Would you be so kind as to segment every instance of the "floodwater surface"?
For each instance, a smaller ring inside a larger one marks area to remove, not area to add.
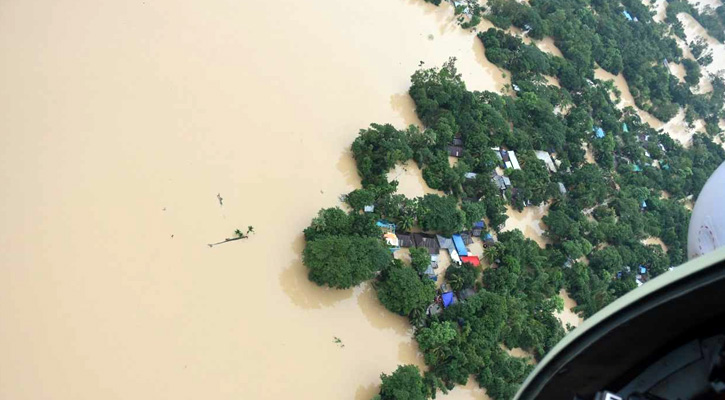
[[[649,237],[647,238],[642,240],[642,243],[646,245],[657,245],[661,247],[664,252],[665,252],[669,251],[667,246],[660,238],[656,237]]]
[[[564,309],[560,312],[556,313],[556,317],[560,320],[565,329],[567,324],[577,328],[584,320],[579,315],[572,311],[573,308],[577,306],[576,302],[570,297],[568,293],[565,289],[561,289],[559,296],[563,298],[564,302]]]
[[[653,128],[658,130],[662,129],[674,139],[686,146],[690,144],[692,136],[697,130],[704,131],[704,126],[701,120],[695,121],[694,127],[691,129],[685,121],[685,113],[684,109],[680,108],[677,114],[668,122],[664,123],[649,113],[638,108],[635,103],[626,80],[621,73],[616,76],[598,67],[595,71],[595,77],[600,80],[605,81],[613,81],[614,86],[620,91],[620,101],[617,106],[621,109],[630,106],[634,108],[642,121],[647,123]]]
[[[411,198],[421,197],[427,194],[433,194],[444,195],[443,192],[430,188],[422,177],[422,172],[418,166],[412,159],[403,164],[396,164],[395,168],[388,173],[387,177],[390,181],[394,180],[398,181],[397,193],[404,194],[406,197]]]
[[[520,212],[516,210],[509,205],[506,206],[506,213],[509,218],[506,221],[503,231],[509,231],[515,229],[519,229],[526,237],[535,241],[541,248],[545,248],[546,244],[550,243],[550,239],[544,236],[546,227],[541,219],[547,214],[550,204],[549,203],[539,206],[532,206],[526,207]]]
[[[710,36],[704,28],[690,15],[686,13],[680,13],[677,17],[680,22],[682,23],[688,42],[696,40],[700,37],[704,38],[709,46],[713,56],[713,62],[704,68],[707,72],[714,74],[723,69],[725,69],[725,44],[721,43]]]
[[[406,320],[383,309],[369,285],[345,291],[324,290],[310,283],[300,259],[303,242],[301,232],[319,208],[339,205],[338,197],[360,185],[348,148],[360,129],[372,122],[392,123],[401,128],[417,121],[407,92],[410,76],[420,64],[437,67],[453,55],[469,89],[498,91],[505,83],[501,71],[487,63],[480,40],[451,23],[451,9],[408,0],[378,2],[300,1],[250,2],[167,0],[127,2],[7,0],[0,7],[0,84],[3,88],[0,148],[0,185],[4,192],[0,218],[0,316],[0,399],[202,398],[225,399],[368,399],[376,392],[381,372],[391,373],[400,363],[423,365]],[[256,230],[249,239],[207,247],[250,225]]]

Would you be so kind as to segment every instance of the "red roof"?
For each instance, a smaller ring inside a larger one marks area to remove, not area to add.
[[[465,263],[469,263],[473,265],[474,266],[480,266],[480,261],[478,257],[476,256],[463,256],[459,258],[461,259],[461,261]]]

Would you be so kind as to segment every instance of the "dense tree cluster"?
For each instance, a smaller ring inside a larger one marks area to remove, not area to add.
[[[689,77],[686,84],[681,83],[668,71],[667,62],[680,62],[683,54],[673,39],[666,35],[669,26],[654,21],[649,10],[641,2],[630,0],[615,4],[604,1],[591,2],[589,7],[583,7],[580,2],[573,0],[537,1],[530,5],[512,0],[497,0],[489,2],[490,10],[486,15],[497,27],[505,29],[512,25],[526,30],[531,38],[540,39],[544,36],[552,36],[566,59],[539,52],[533,45],[525,45],[519,39],[491,29],[479,35],[485,46],[487,57],[495,64],[510,70],[515,80],[523,74],[547,74],[557,76],[564,88],[573,91],[582,91],[586,85],[586,79],[592,79],[596,65],[614,74],[622,73],[626,79],[637,106],[663,121],[669,121],[677,112],[679,107],[689,107],[699,118],[715,120],[720,109],[694,110],[696,103],[702,103],[702,98],[717,99],[717,95],[696,95],[687,87],[696,85],[699,80],[698,69],[688,66]],[[702,14],[692,14],[707,27],[722,20],[717,19],[725,12],[725,8],[719,6],[718,11],[710,10]],[[685,2],[670,2],[668,9],[668,23],[678,24],[675,13],[692,11],[695,7],[684,9]],[[703,57],[701,63],[706,63],[712,59],[712,55]],[[725,35],[721,25],[718,34]],[[629,21],[625,15],[637,20]]]
[[[700,70],[700,65],[695,61],[688,59],[683,59],[682,62],[686,72],[685,81],[688,85],[693,86],[698,85],[702,74]]]
[[[713,62],[712,50],[709,47],[706,40],[700,36],[698,39],[690,41],[688,45],[692,55],[697,61],[699,65],[706,66]]]
[[[535,74],[515,73],[519,88],[516,98],[467,91],[451,62],[440,69],[419,70],[414,76],[411,90],[421,121],[449,132],[446,141],[460,133],[465,154],[458,159],[478,174],[462,181],[461,199],[480,204],[489,218],[498,216],[505,201],[496,187],[491,187],[490,170],[499,163],[489,152],[489,146],[502,146],[516,150],[523,169],[506,171],[519,192],[507,200],[515,207],[551,201],[550,211],[544,220],[552,243],[545,251],[516,232],[498,232],[499,243],[486,249],[486,256],[499,267],[484,271],[478,294],[430,319],[418,331],[417,338],[431,369],[426,383],[442,390],[462,383],[472,373],[494,398],[509,398],[527,371],[527,363],[503,353],[498,344],[526,349],[539,358],[563,336],[563,329],[553,314],[562,304],[557,291],[564,286],[579,303],[577,310],[586,318],[634,287],[638,266],[646,266],[650,278],[685,260],[685,242],[689,213],[681,204],[686,197],[697,194],[709,175],[725,158],[725,152],[705,135],[696,135],[689,149],[643,123],[631,107],[620,112],[611,100],[612,86],[600,82],[562,95],[557,88],[543,86]],[[517,128],[550,119],[566,137],[559,149],[554,135],[531,142],[545,130],[538,126],[518,136]],[[553,146],[560,161],[559,172],[552,175],[532,153],[536,146]],[[465,266],[448,271],[446,279],[457,291],[470,287],[473,278]],[[581,148],[584,143],[594,148],[596,164],[586,163]],[[669,250],[641,243],[648,237],[660,237]],[[500,305],[499,314],[491,308],[476,309],[478,296],[485,297],[487,306]],[[569,109],[566,115],[557,114],[552,104],[566,104]],[[490,39],[506,38],[498,31],[489,31],[480,35]],[[568,190],[565,196],[555,192],[555,182],[562,182]],[[476,336],[484,325],[490,334],[484,339]],[[594,136],[595,126],[604,129],[604,137]],[[669,199],[662,198],[663,191],[669,193]],[[427,169],[425,157],[420,164]],[[565,103],[568,95],[574,101]]]
[[[433,283],[430,279],[422,279],[414,269],[406,266],[399,260],[393,260],[388,267],[384,268],[376,284],[377,295],[381,302],[387,309],[400,315],[407,316],[414,310],[424,310],[433,300],[435,296],[435,287]]]
[[[359,135],[352,145],[352,149],[356,162],[358,172],[362,179],[363,187],[387,182],[386,173],[398,163],[412,158],[413,154],[406,138],[405,133],[396,129],[390,124],[381,125],[373,123],[369,129],[361,130]]]
[[[309,279],[319,285],[327,285],[334,288],[343,289],[349,288],[374,277],[376,273],[390,262],[390,253],[377,238],[366,238],[351,236],[327,236],[308,242],[303,254],[303,261],[309,269]]]
[[[475,295],[444,310],[442,314],[430,317],[426,325],[416,330],[416,339],[433,376],[439,379],[432,381],[438,389],[450,389],[456,384],[465,384],[471,374],[475,376],[479,382],[493,398],[510,398],[530,369],[527,360],[509,356],[501,347],[502,343],[511,348],[521,347],[530,351],[537,357],[541,357],[563,337],[564,331],[559,321],[553,314],[563,306],[557,294],[563,280],[561,269],[547,265],[545,253],[536,243],[526,238],[518,231],[499,233],[500,242],[489,253],[492,258],[501,258],[499,268],[484,270],[482,287]],[[469,272],[471,267],[464,266],[446,274],[448,278],[460,278],[462,288],[468,285],[476,272]]]
[[[480,277],[477,269],[468,265],[449,269],[445,277],[452,290],[476,289],[476,294],[434,316],[421,317],[423,307],[430,302],[432,286],[420,276],[430,262],[426,249],[413,249],[411,267],[388,262],[376,282],[379,298],[391,311],[408,316],[417,328],[416,337],[430,369],[423,380],[431,394],[463,383],[473,374],[495,399],[510,398],[530,368],[526,361],[508,355],[499,345],[523,348],[541,358],[565,333],[554,313],[563,306],[557,292],[564,287],[579,304],[577,311],[586,318],[636,286],[637,269],[643,265],[651,278],[684,261],[688,212],[681,204],[687,196],[696,195],[715,167],[725,160],[725,152],[706,135],[695,135],[689,149],[643,123],[633,109],[617,110],[611,96],[612,86],[598,81],[575,91],[544,85],[538,74],[512,68],[518,89],[515,97],[467,90],[451,61],[439,69],[422,69],[413,74],[410,92],[426,130],[412,128],[373,137],[363,130],[366,146],[375,149],[355,159],[390,160],[364,188],[352,192],[345,198],[359,219],[364,205],[376,205],[369,218],[384,218],[408,229],[416,226],[430,232],[449,234],[465,228],[484,216],[498,233],[499,242],[486,249],[486,257],[499,268],[487,269]],[[396,182],[380,181],[396,162],[404,162],[403,157],[378,155],[374,152],[408,154],[421,166],[426,182],[445,191],[447,196],[429,195],[412,200],[395,193]],[[518,232],[498,232],[505,219],[506,202],[517,208],[551,202],[545,221],[551,245],[544,249]],[[491,180],[491,172],[500,162],[491,148],[496,146],[516,150],[522,170],[505,170],[517,192],[507,189],[504,196]],[[513,44],[502,57],[510,68],[524,44],[496,30],[481,33],[482,40]],[[533,153],[542,148],[556,153],[560,170],[553,174]],[[449,166],[446,148],[456,138],[462,142],[463,153],[454,168]],[[581,145],[589,145],[594,151],[596,163],[586,163]],[[648,237],[659,237],[669,250],[641,243]],[[565,59],[550,64],[558,68],[571,64]],[[604,138],[593,135],[598,127],[605,131]],[[568,189],[563,196],[558,189],[559,181]],[[566,114],[558,112],[557,107],[567,107]],[[332,223],[330,229],[345,230]]]
[[[422,228],[427,231],[434,231],[449,235],[459,231],[463,228],[463,224],[466,219],[463,211],[459,209],[456,199],[451,196],[441,196],[434,194],[426,194],[418,203],[418,220]]]
[[[413,365],[404,365],[397,368],[391,375],[381,374],[381,386],[379,394],[374,397],[373,400],[424,400],[428,397],[426,388],[417,366]]]
[[[709,35],[721,42],[725,43],[725,6],[721,5],[714,9],[709,5],[700,13],[696,7],[686,1],[678,0],[668,0],[666,14],[667,22],[673,25],[674,31],[680,38],[685,39],[684,30],[681,23],[677,18],[677,14],[682,13],[690,14],[699,24],[703,26]]]
[[[555,314],[564,307],[558,291],[565,288],[578,303],[578,313],[586,318],[637,286],[639,281],[654,277],[685,261],[689,212],[682,203],[695,198],[714,169],[725,160],[725,151],[711,139],[719,130],[717,123],[722,114],[725,80],[711,76],[713,92],[695,95],[690,89],[699,83],[702,74],[698,63],[683,59],[675,42],[666,36],[668,26],[654,22],[648,9],[636,0],[615,3],[599,0],[584,5],[573,0],[532,1],[490,0],[487,16],[499,29],[517,25],[536,40],[551,35],[565,57],[552,56],[497,28],[478,33],[490,61],[511,73],[510,95],[467,90],[451,59],[440,68],[423,68],[413,73],[409,92],[424,128],[372,124],[361,132],[351,147],[363,186],[343,196],[350,212],[335,208],[322,210],[305,231],[306,246],[303,257],[312,282],[343,289],[371,279],[381,302],[390,311],[408,317],[429,370],[422,377],[415,366],[403,366],[390,376],[383,374],[379,399],[423,399],[465,383],[472,374],[494,399],[510,399],[531,368],[528,360],[510,356],[502,346],[523,348],[539,360],[566,334]],[[393,259],[375,222],[383,220],[405,231],[416,229],[446,236],[469,228],[484,218],[499,240],[483,251],[490,267],[483,271],[469,264],[447,269],[444,281],[463,300],[429,316],[425,311],[436,295],[435,286],[425,273],[432,261],[426,248],[412,248],[410,266]],[[687,148],[643,122],[631,107],[620,110],[616,104],[617,92],[611,83],[593,79],[596,66],[626,77],[637,105],[666,121],[684,106],[686,120],[705,119],[707,133],[695,135]],[[503,231],[507,204],[516,209],[543,204],[550,205],[544,221],[549,245],[544,249],[518,231]],[[410,198],[396,192],[398,183],[387,179],[395,164],[416,162],[427,184],[445,194]],[[682,62],[687,72],[684,84],[669,74],[662,61]],[[505,168],[496,149],[515,151],[522,169]],[[483,10],[461,1],[455,11],[470,21]],[[556,157],[558,167],[552,172],[540,158],[541,150]],[[447,158],[450,145],[462,149],[453,165]],[[511,183],[505,188],[491,176],[501,172]],[[695,43],[698,61],[707,57],[707,48]],[[649,238],[660,238],[667,248],[642,243]],[[556,76],[562,88],[547,84],[545,76]],[[594,163],[585,159],[585,146],[593,151]],[[638,20],[629,21],[624,12]]]

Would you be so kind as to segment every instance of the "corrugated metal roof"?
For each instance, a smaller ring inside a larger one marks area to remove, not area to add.
[[[447,148],[449,156],[458,157],[459,157],[462,155],[463,149],[461,146],[448,146],[448,148]]]
[[[452,237],[453,242],[456,249],[456,250],[460,256],[466,256],[468,255],[466,247],[462,238],[460,235],[455,234]]]
[[[512,165],[514,169],[520,170],[521,168],[518,161],[514,151],[509,151],[509,154]]]
[[[412,234],[406,233],[397,233],[398,240],[399,242],[399,246],[405,248],[413,247],[416,245],[415,244],[411,235]]]
[[[476,256],[465,256],[460,258],[462,262],[471,264],[475,266],[480,266],[480,259]]]

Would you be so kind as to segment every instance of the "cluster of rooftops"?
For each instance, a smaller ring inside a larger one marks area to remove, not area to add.
[[[491,233],[485,232],[486,226],[483,221],[476,222],[470,230],[458,233],[448,237],[441,235],[418,232],[396,232],[396,225],[384,220],[379,220],[376,224],[383,232],[383,238],[393,253],[403,248],[409,248],[418,247],[427,249],[430,255],[430,263],[424,273],[427,278],[437,282],[438,277],[434,270],[438,268],[439,255],[441,250],[447,250],[451,259],[452,265],[457,266],[467,263],[477,267],[481,265],[480,258],[470,252],[467,246],[473,243],[473,237],[480,237],[485,248],[496,242]],[[441,287],[441,295],[437,297],[435,302],[429,307],[428,312],[436,313],[440,311],[441,306],[446,307],[458,301],[459,297],[463,299],[475,293],[472,289],[463,290],[457,295],[447,289],[444,283]]]
[[[641,263],[637,268],[635,277],[638,288],[640,286],[649,280],[648,268]],[[625,266],[621,271],[617,272],[616,277],[618,279],[620,279],[624,276],[622,275],[631,273],[631,267]]]
[[[521,170],[522,169],[517,157],[515,151],[499,147],[492,147],[492,149],[500,161],[500,167],[503,169]],[[510,188],[513,196],[517,193],[517,189],[513,186],[510,178],[494,170],[491,174],[492,180],[499,190],[504,198],[506,197],[506,190]],[[550,173],[556,173],[561,163],[561,161],[555,159],[551,153],[543,150],[539,150],[534,152],[538,159],[543,161]],[[463,142],[460,136],[456,136],[453,140],[452,144],[448,146],[448,154],[452,157],[461,157],[463,152]],[[464,175],[466,179],[474,179],[479,175],[474,172],[469,172]],[[566,194],[567,190],[563,182],[558,182],[559,190],[562,194]]]
[[[620,155],[616,157],[631,165],[631,167],[634,172],[642,172],[642,167],[638,164],[633,162],[626,157]],[[646,134],[639,134],[636,138],[639,143],[644,147],[650,141],[650,135]],[[645,166],[653,166],[667,170],[671,168],[668,164],[660,164],[658,160],[652,160],[652,162],[645,163]],[[595,137],[599,139],[606,137],[606,132],[601,127],[595,126],[593,130]],[[622,131],[626,133],[630,132],[627,123],[622,123]],[[664,153],[668,152],[662,143],[658,143],[659,149]],[[652,158],[650,152],[644,149],[644,155],[648,158]]]

